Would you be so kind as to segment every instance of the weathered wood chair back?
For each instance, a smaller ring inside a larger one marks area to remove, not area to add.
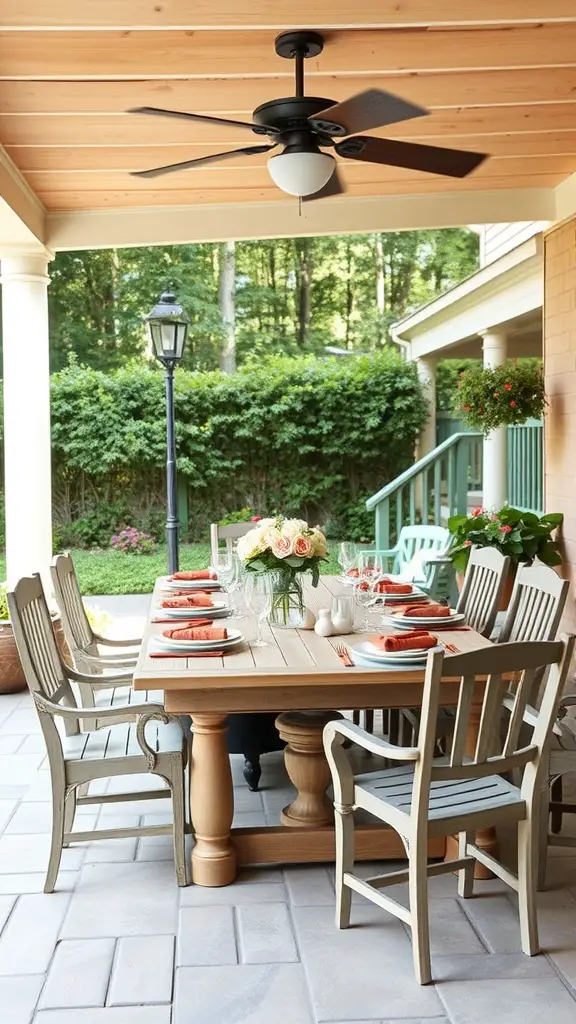
[[[67,554],[62,554],[55,557],[51,565],[51,573],[56,598],[60,611],[67,641],[74,650],[97,654],[98,650],[82,598],[72,557]]]
[[[484,636],[489,637],[493,629],[501,601],[503,589],[511,560],[495,548],[488,547],[482,548],[476,547],[471,551],[465,576],[456,610],[465,614],[467,624]]]
[[[523,768],[522,797],[534,804],[540,793],[542,753],[554,722],[558,702],[568,670],[575,641],[571,638],[568,642],[530,642],[503,644],[445,659],[442,651],[430,654],[427,663],[418,746],[419,754],[415,767],[411,814],[421,822],[428,813],[429,792],[431,784],[446,783],[446,808],[454,801],[454,812],[464,816],[474,810],[473,804],[458,806],[458,796],[450,796],[450,783],[465,779],[481,780]],[[442,676],[460,678],[452,747],[445,764],[434,763],[437,715]],[[550,667],[539,711],[531,711],[531,722],[535,722],[530,744],[520,747],[520,733],[532,688],[535,672]],[[479,686],[484,688],[477,739],[474,751],[468,748],[469,728],[474,696]],[[516,681],[514,691],[508,689],[508,680],[513,676]],[[486,678],[485,684],[477,680]]]
[[[78,707],[56,642],[40,576],[36,575],[21,579],[7,596],[14,635],[28,686],[33,695],[43,732],[46,739],[49,755],[54,748],[54,740],[60,751],[59,734],[51,713],[46,711],[42,698],[54,703],[60,703],[73,708]],[[69,736],[80,732],[79,722],[66,720],[66,731]]]
[[[522,566],[518,568],[516,579],[507,614],[500,633],[499,642],[504,643],[515,641],[549,641],[557,636],[569,591],[569,582],[561,578],[553,569],[541,564],[529,566]]]
[[[257,522],[247,522],[234,524],[222,525],[215,523],[211,524],[210,530],[211,544],[211,555],[212,565],[216,567],[217,554],[221,540],[225,541],[226,548],[230,555],[232,554],[235,540],[245,535],[257,526]]]

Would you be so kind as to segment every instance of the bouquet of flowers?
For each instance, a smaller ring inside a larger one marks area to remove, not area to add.
[[[456,410],[460,418],[471,427],[487,434],[500,426],[525,423],[528,418],[540,418],[543,414],[546,403],[542,370],[541,365],[523,364],[508,361],[505,366],[487,367],[479,365],[463,372],[458,382],[458,395]]]
[[[304,520],[284,518],[281,514],[273,518],[261,519],[256,526],[238,540],[237,551],[239,557],[244,561],[246,569],[253,572],[283,572],[293,576],[298,573],[312,572],[312,586],[317,586],[319,578],[319,563],[326,560],[326,538],[318,527],[310,528]]]

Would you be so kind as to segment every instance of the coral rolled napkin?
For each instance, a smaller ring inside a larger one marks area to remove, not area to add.
[[[403,613],[403,617],[435,617],[442,618],[451,615],[451,609],[446,606],[438,604],[428,604],[423,606],[419,604],[410,606],[405,609]]]
[[[437,638],[426,631],[411,631],[397,634],[393,634],[385,636],[380,636],[371,640],[371,643],[376,647],[386,652],[395,652],[431,648],[437,646]]]
[[[207,580],[216,579],[216,573],[211,569],[204,569],[206,570],[179,571],[173,574],[171,578],[173,580],[185,580],[189,581],[200,580]]]
[[[396,583],[383,580],[378,583],[374,589],[378,593],[396,595],[411,595],[414,589],[411,584],[406,584]]]
[[[179,596],[163,599],[161,603],[161,607],[166,608],[209,607],[213,607],[213,601],[210,595],[202,592],[195,593],[183,596]]]
[[[209,641],[214,640],[219,641],[227,639],[228,633],[226,628],[218,627],[183,627],[178,628],[174,628],[163,631],[163,636],[169,639],[176,640],[205,641]]]

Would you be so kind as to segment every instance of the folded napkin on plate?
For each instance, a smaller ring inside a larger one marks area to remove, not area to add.
[[[411,584],[405,584],[390,582],[386,580],[382,580],[376,585],[374,589],[376,593],[396,595],[408,595],[412,594],[414,589]]]
[[[173,580],[185,580],[189,581],[200,580],[207,580],[216,579],[216,573],[211,569],[207,569],[203,570],[179,571],[173,574],[171,578]]]
[[[226,640],[228,636],[228,632],[226,628],[220,627],[180,627],[163,631],[163,636],[169,639],[176,640],[205,641],[217,641]]]
[[[206,593],[202,592],[197,593],[177,596],[169,598],[163,599],[161,603],[161,607],[166,608],[209,607],[213,607],[213,602],[212,597]]]
[[[431,648],[437,646],[438,641],[436,637],[425,631],[410,631],[397,634],[393,634],[385,636],[380,636],[371,640],[372,645],[385,652],[396,652]]]
[[[435,617],[442,618],[451,615],[451,609],[446,606],[432,603],[423,605],[421,604],[408,606],[403,613],[404,617]]]

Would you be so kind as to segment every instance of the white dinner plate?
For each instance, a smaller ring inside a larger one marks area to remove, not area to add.
[[[176,619],[181,618],[185,619],[197,617],[202,618],[209,618],[226,616],[232,613],[228,603],[221,601],[215,601],[212,606],[171,608],[161,607],[156,607],[154,610],[155,617],[161,616]]]
[[[407,651],[387,652],[376,648],[369,640],[355,645],[352,649],[356,651],[361,655],[367,657],[377,660],[390,660],[394,661],[413,660],[416,658],[422,658],[425,660],[430,649],[433,650],[437,648],[418,648]]]
[[[410,594],[397,594],[375,593],[375,600],[379,600],[388,603],[418,603],[422,601],[428,600],[428,596],[416,587]]]
[[[229,629],[227,639],[221,640],[175,640],[167,638],[162,635],[154,637],[154,642],[168,650],[181,650],[185,649],[194,650],[200,650],[223,649],[237,645],[243,642],[245,637],[239,630]]]
[[[426,663],[426,658],[418,660],[406,661],[393,660],[387,661],[374,659],[358,653],[351,648],[350,656],[354,664],[359,666],[390,671],[413,671],[417,669],[423,669]]]
[[[427,617],[423,616],[409,617],[401,615],[383,615],[382,620],[386,625],[406,629],[424,628],[433,632],[434,627],[438,628],[461,625],[465,622],[465,615],[462,613],[453,613],[452,615],[443,617]]]
[[[373,646],[369,640],[355,645],[350,649],[362,657],[376,662],[385,661],[390,663],[394,662],[415,661],[425,662],[430,650],[435,650],[442,649],[442,645],[437,645],[431,648],[421,648],[408,651],[394,652],[388,652],[382,651]]]
[[[209,579],[207,580],[166,580],[162,585],[162,589],[177,590],[207,590],[221,587],[221,583],[215,579]]]

